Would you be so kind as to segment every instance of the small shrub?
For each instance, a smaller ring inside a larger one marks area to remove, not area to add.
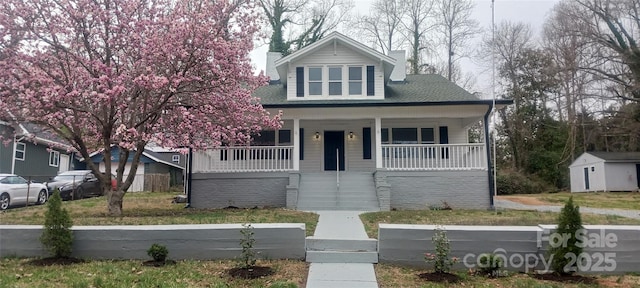
[[[256,253],[253,247],[255,243],[253,228],[251,224],[247,223],[248,224],[243,224],[243,229],[240,230],[242,237],[240,244],[242,248],[240,259],[240,268],[248,269],[254,267],[256,262]]]
[[[62,207],[62,201],[59,190],[57,188],[47,203],[47,210],[45,213],[45,221],[43,231],[40,240],[44,247],[56,258],[64,258],[70,256],[72,251],[73,237],[73,232],[71,229],[73,223],[67,210]]]
[[[552,269],[557,273],[567,275],[578,271],[578,262],[571,260],[579,259],[584,248],[577,246],[577,232],[583,229],[580,212],[579,211],[579,206],[574,205],[572,197],[570,197],[561,211],[558,218],[558,225],[556,231],[557,235],[562,235],[562,239],[567,238],[565,241],[560,241],[563,243],[550,243],[549,255]]]
[[[155,243],[151,245],[151,247],[147,250],[147,254],[151,257],[152,257],[154,261],[159,262],[165,262],[169,252],[166,246]]]
[[[479,263],[478,267],[481,272],[486,275],[491,276],[495,276],[499,275],[499,271],[504,267],[504,260],[503,258],[491,253],[484,253],[479,256]]]
[[[446,235],[446,232],[441,228],[439,227],[435,229],[434,237],[433,235],[432,239],[435,249],[435,254],[429,253],[425,253],[425,261],[430,264],[432,264],[436,273],[449,273],[453,264],[458,262],[457,257],[449,258],[450,248],[450,243]]]

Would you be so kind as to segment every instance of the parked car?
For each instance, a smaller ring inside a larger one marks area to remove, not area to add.
[[[57,189],[59,189],[61,197],[63,200],[79,199],[96,196],[102,196],[103,192],[98,178],[93,173],[91,170],[76,170],[72,171],[66,171],[59,174],[46,184],[50,194]]]
[[[0,210],[7,210],[10,206],[28,203],[43,204],[48,200],[48,193],[46,185],[39,183],[30,183],[23,178],[14,174],[0,174]]]

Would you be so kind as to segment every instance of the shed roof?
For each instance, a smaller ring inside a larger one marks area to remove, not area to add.
[[[605,152],[603,151],[597,152],[585,152],[603,160],[606,162],[640,162],[640,152]]]

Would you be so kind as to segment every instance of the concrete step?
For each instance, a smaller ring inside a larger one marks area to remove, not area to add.
[[[354,252],[377,252],[377,239],[364,239],[360,240],[344,239],[331,239],[315,238],[314,236],[306,237],[306,247],[307,251],[331,251]]]
[[[313,263],[378,263],[378,252],[353,252],[331,251],[306,251],[306,262]]]
[[[377,206],[366,207],[360,206],[333,206],[329,205],[325,206],[307,205],[300,205],[295,208],[301,211],[362,211],[373,212],[380,211],[380,208]]]

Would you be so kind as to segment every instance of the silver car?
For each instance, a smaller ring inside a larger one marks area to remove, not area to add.
[[[0,210],[5,210],[14,205],[23,205],[27,203],[27,197],[29,203],[44,204],[48,198],[48,193],[46,185],[39,183],[30,183],[22,177],[12,174],[0,174]]]

